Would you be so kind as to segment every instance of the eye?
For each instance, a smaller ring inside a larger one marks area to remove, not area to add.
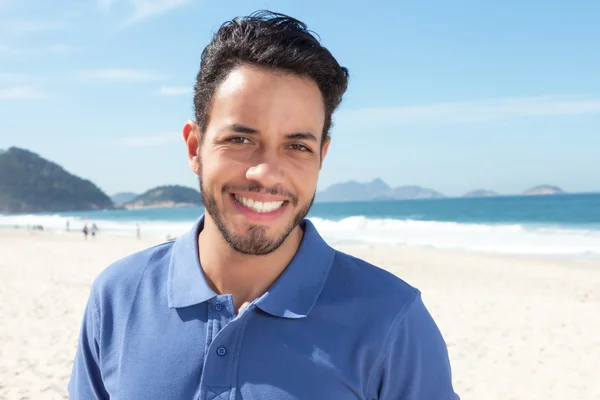
[[[243,137],[232,137],[226,140],[228,141],[235,144],[246,144],[251,143],[247,138]]]
[[[292,144],[290,147],[294,150],[298,151],[311,152],[310,148],[307,147],[307,146],[300,144]]]

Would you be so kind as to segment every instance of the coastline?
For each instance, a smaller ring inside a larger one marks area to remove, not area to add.
[[[140,210],[151,209],[170,208],[174,208],[193,207],[200,206],[196,203],[181,202],[167,201],[163,202],[158,202],[146,204],[142,202],[143,203],[136,203],[123,206],[122,208],[128,210]]]

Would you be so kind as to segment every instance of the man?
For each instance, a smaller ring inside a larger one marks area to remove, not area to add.
[[[306,216],[313,202],[319,173],[330,144],[331,117],[347,87],[348,73],[308,31],[303,23],[283,15],[264,12],[223,24],[203,53],[194,96],[196,120],[187,122],[182,130],[191,169],[198,175],[205,213],[188,233],[172,241],[129,256],[106,269],[93,283],[68,391],[73,399],[436,399],[455,399],[446,346],[418,291],[390,273],[328,247]]]

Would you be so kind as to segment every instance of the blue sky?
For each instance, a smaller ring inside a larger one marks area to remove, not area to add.
[[[160,184],[180,184],[196,187],[196,179],[188,167],[181,132],[182,123],[193,116],[192,89],[202,50],[222,21],[263,8],[286,13],[306,22],[351,74],[350,87],[338,114],[334,116],[333,142],[320,179],[319,188],[350,179],[366,181],[379,176],[393,186],[417,184],[456,196],[475,188],[485,188],[505,193],[517,193],[537,184],[556,184],[571,192],[600,191],[600,1],[580,1],[406,1],[382,2],[303,1],[99,0],[0,0],[0,148],[15,146],[27,148],[92,181],[109,194],[121,191],[142,191]]]

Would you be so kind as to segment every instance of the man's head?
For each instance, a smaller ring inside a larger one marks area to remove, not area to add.
[[[203,52],[194,95],[196,122],[188,122],[184,129],[190,163],[199,180],[208,223],[214,222],[223,236],[236,251],[246,254],[265,255],[277,249],[308,213],[314,199],[319,172],[328,148],[332,114],[339,105],[348,83],[348,73],[306,28],[303,23],[284,15],[262,12],[223,24]]]

